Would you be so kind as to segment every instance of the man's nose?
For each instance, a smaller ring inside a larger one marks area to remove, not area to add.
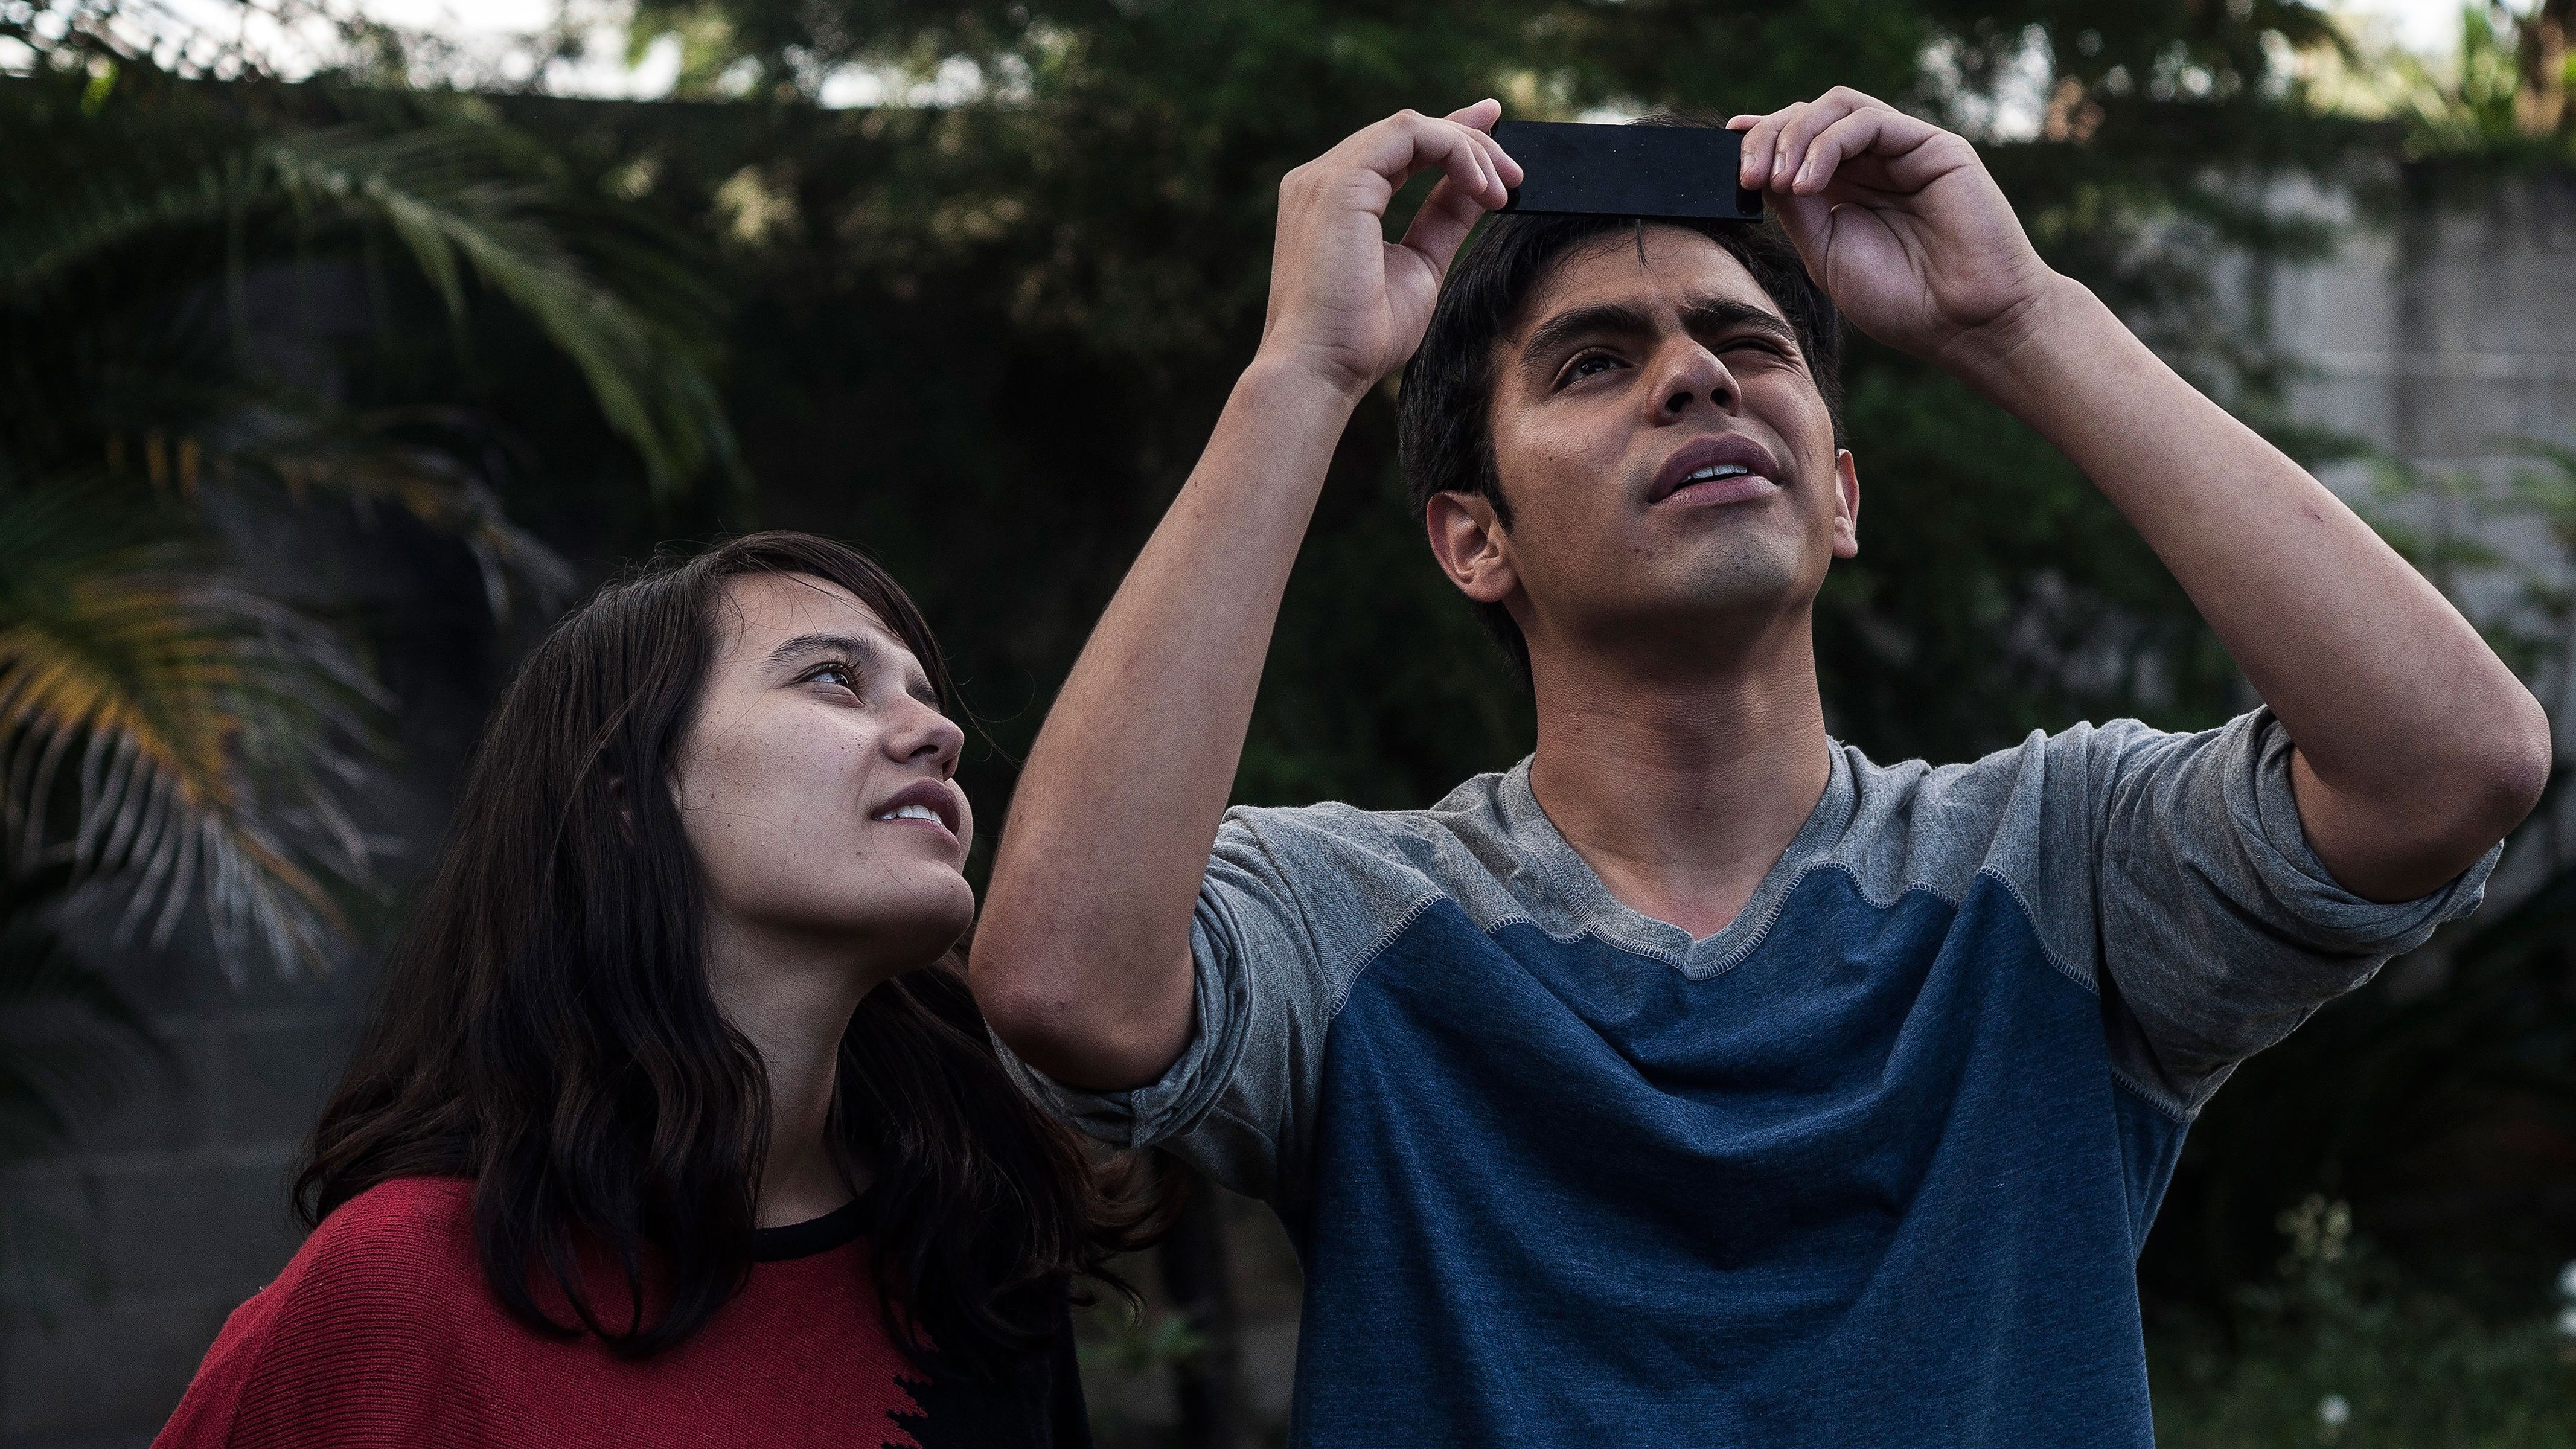
[[[1733,407],[1737,394],[1736,383],[1723,363],[1705,348],[1694,342],[1680,345],[1666,361],[1666,370],[1658,379],[1658,411],[1668,419],[1680,417],[1702,398],[1721,410]]]

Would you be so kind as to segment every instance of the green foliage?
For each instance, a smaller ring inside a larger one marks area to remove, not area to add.
[[[133,519],[158,513],[147,496],[93,487],[86,498],[61,485],[0,496],[0,824],[8,828],[7,863],[18,874],[60,865],[75,883],[110,878],[122,884],[121,931],[152,921],[154,946],[166,945],[192,899],[201,900],[220,957],[237,976],[254,955],[286,965],[321,965],[342,924],[330,887],[368,879],[370,846],[341,800],[349,785],[367,781],[367,709],[386,702],[341,638],[327,628],[246,588],[235,574],[180,544],[136,540]]]
[[[1767,107],[1845,81],[1964,125],[1988,116],[2038,66],[2050,142],[1989,150],[2050,257],[2147,322],[2207,380],[2260,416],[2275,378],[2271,360],[2228,341],[2205,252],[2239,242],[2291,256],[2326,240],[2273,222],[2248,200],[2265,169],[2333,161],[2352,137],[2283,106],[2266,56],[2326,33],[2304,5],[1929,5],[1833,0],[1786,5],[1478,3],[1400,9],[1342,3],[954,4],[714,2],[640,10],[632,39],[679,34],[710,94],[817,95],[838,66],[874,67],[891,95],[944,98],[943,106],[827,116],[749,105],[584,137],[588,165],[725,241],[745,291],[731,397],[770,521],[839,532],[871,545],[926,597],[1006,753],[1024,743],[1117,574],[1185,473],[1259,332],[1277,177],[1370,118],[1500,93],[1518,114]],[[2230,710],[2232,673],[2176,589],[2089,486],[2017,425],[1932,370],[1862,342],[1847,369],[1865,499],[1862,559],[1837,571],[1819,612],[1820,645],[1833,727],[1881,756],[1965,757],[2079,716],[2142,713],[2174,726],[2210,723]],[[1394,485],[1391,409],[1380,395],[1355,418],[1292,587],[1238,785],[1240,797],[1418,805],[1529,747],[1521,689],[1437,574]],[[990,819],[1008,779],[988,765],[970,773]]]
[[[2276,1206],[2318,1185],[2390,1224],[2385,1245],[2410,1260],[2443,1259],[2496,1274],[2534,1273],[2576,1243],[2576,1217],[2560,1188],[2576,1127],[2576,860],[2557,823],[2562,771],[2540,809],[2507,848],[2516,865],[2538,860],[2539,883],[2514,901],[2476,916],[2442,954],[2394,964],[2369,986],[2327,1007],[2284,1043],[2247,1063],[2195,1124],[2143,1273],[2171,1297],[2208,1301],[2261,1266]],[[2387,461],[2373,523],[2464,609],[2554,713],[2564,713],[2576,681],[2576,450],[2532,442],[2532,466],[2500,491],[2465,476],[2425,473]]]
[[[2252,1449],[2256,1446],[2342,1445],[2352,1449],[2559,1449],[2576,1444],[2576,1339],[2554,1319],[2576,1307],[2529,1290],[2503,1315],[2480,1311],[2455,1295],[2398,1271],[2353,1234],[2350,1207],[2313,1194],[2279,1220],[2291,1243],[2275,1274],[2239,1292],[2231,1315],[2221,1323],[2177,1321],[2150,1337],[2158,1441],[2182,1449]]]
[[[392,702],[310,546],[312,518],[393,508],[461,542],[480,569],[482,601],[498,614],[522,594],[559,603],[573,582],[561,559],[503,515],[487,459],[498,453],[488,422],[401,378],[409,338],[426,332],[466,359],[476,337],[515,320],[538,352],[562,359],[646,483],[666,496],[735,465],[709,368],[714,297],[686,250],[609,198],[567,187],[544,150],[465,103],[185,80],[118,46],[112,6],[75,4],[40,26],[27,6],[0,5],[0,35],[34,47],[37,73],[0,86],[0,410],[0,1164],[40,1158],[156,1054],[142,1020],[62,944],[77,919],[159,950],[194,920],[236,984],[257,964],[316,970],[350,943],[351,906],[373,898],[382,843],[365,825],[387,776],[382,727]],[[0,1214],[0,1275],[14,1301],[68,1258],[62,1227],[12,1205]]]

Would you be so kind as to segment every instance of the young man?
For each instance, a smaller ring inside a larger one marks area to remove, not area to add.
[[[2548,721],[2469,625],[2321,485],[2166,369],[2085,289],[2047,269],[1965,141],[1845,89],[1764,117],[1745,117],[1744,185],[1767,191],[1797,258],[1750,229],[1500,218],[1443,291],[1448,258],[1519,172],[1486,135],[1498,106],[1379,122],[1284,181],[1267,331],[1196,470],[1128,577],[1056,703],[1014,800],[972,962],[976,993],[1034,1089],[1111,1141],[1161,1144],[1280,1208],[1308,1271],[1293,1439],[1309,1445],[2149,1444],[2151,1431],[2133,1264],[2190,1118],[2233,1065],[2478,901],[2499,840],[2532,806],[2549,767]],[[1826,737],[1810,646],[1810,608],[1830,561],[1856,551],[1860,477],[1835,420],[1833,309],[1874,337],[1949,368],[2079,463],[2172,568],[2267,704],[2220,730],[2177,737],[2129,721],[2041,736],[1967,766],[1878,765]],[[1403,396],[1405,456],[1440,566],[1525,651],[1539,725],[1535,755],[1420,812],[1224,809],[1275,609],[1349,410],[1422,341]],[[1379,230],[1394,189],[1424,168],[1444,175],[1399,246]]]

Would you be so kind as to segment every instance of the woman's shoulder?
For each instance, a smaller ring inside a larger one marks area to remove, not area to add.
[[[328,1213],[266,1292],[302,1303],[307,1311],[345,1309],[368,1313],[400,1312],[412,1305],[435,1308],[452,1301],[461,1280],[479,1278],[480,1268],[473,1228],[472,1183],[462,1179],[420,1177],[392,1179],[366,1190]]]
[[[419,1176],[389,1179],[363,1191],[331,1211],[307,1239],[306,1250],[340,1261],[360,1265],[401,1264],[425,1267],[424,1259],[462,1246],[470,1260],[473,1250],[473,1182],[466,1178]]]
[[[437,1379],[436,1367],[459,1346],[460,1317],[475,1314],[483,1300],[472,1228],[472,1184],[458,1179],[406,1178],[380,1184],[330,1212],[275,1279],[235,1310],[212,1345],[178,1410],[155,1443],[181,1447],[265,1441],[253,1427],[271,1422],[339,1423],[353,1409],[369,1421],[402,1422],[404,1404]]]

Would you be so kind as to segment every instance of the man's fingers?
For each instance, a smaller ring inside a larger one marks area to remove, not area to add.
[[[1797,108],[1776,139],[1769,186],[1775,190],[1791,189],[1802,174],[1815,138],[1859,109],[1866,98],[1838,86],[1810,104]]]
[[[1814,137],[1792,171],[1787,173],[1787,189],[1800,195],[1816,195],[1831,182],[1839,166],[1847,159],[1870,150],[1880,138],[1890,112],[1864,108],[1841,117]]]
[[[1491,208],[1457,184],[1454,177],[1444,177],[1434,188],[1409,225],[1400,245],[1423,257],[1436,277],[1445,275],[1449,262],[1482,215]]]
[[[1863,113],[1900,114],[1866,94],[1847,87],[1836,86],[1812,102],[1798,102],[1766,116],[1738,116],[1729,121],[1728,128],[1745,130],[1739,183],[1749,189],[1787,192],[1801,188],[1815,140],[1853,115]],[[1830,166],[1822,174],[1830,179]]]
[[[1771,186],[1776,168],[1779,139],[1784,129],[1808,108],[1808,103],[1799,102],[1760,118],[1749,128],[1742,143],[1741,185],[1748,189],[1763,190]]]
[[[1391,192],[1420,171],[1438,169],[1473,196],[1499,207],[1506,198],[1501,163],[1494,158],[1491,139],[1483,131],[1450,119],[1428,117],[1409,110],[1358,133],[1335,150],[1343,159],[1380,175]]]
[[[1443,119],[1481,131],[1488,130],[1500,116],[1501,105],[1498,100],[1491,97],[1474,102],[1451,113]]]
[[[1500,102],[1489,98],[1451,113],[1445,120],[1468,127],[1492,161],[1499,176],[1506,186],[1518,186],[1524,178],[1521,167],[1489,132],[1502,114]]]
[[[1870,106],[1856,111],[1832,125],[1816,138],[1788,187],[1794,194],[1821,194],[1852,161],[1865,159],[1869,163],[1856,173],[1860,185],[1905,193],[1927,184],[1946,164],[1928,144],[1946,135],[1930,123],[1886,107]]]

